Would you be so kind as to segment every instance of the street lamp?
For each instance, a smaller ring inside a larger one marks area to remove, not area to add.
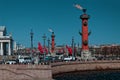
[[[33,46],[33,33],[32,28],[30,33],[31,41],[31,56],[32,58],[32,54]]]
[[[72,53],[72,57],[74,57],[74,37],[72,37],[72,48],[73,52]]]
[[[42,37],[44,42],[43,46],[44,44],[44,49],[45,47],[46,36],[45,33]]]
[[[48,54],[50,54],[50,39],[48,37]]]
[[[74,48],[73,52],[74,50],[74,55],[72,56],[76,57],[76,43],[74,41]]]
[[[31,49],[33,49],[33,33],[32,28],[30,33],[31,39]]]
[[[44,49],[44,62],[45,60],[45,45],[46,37],[45,33],[42,37],[43,39],[44,45],[43,43]]]

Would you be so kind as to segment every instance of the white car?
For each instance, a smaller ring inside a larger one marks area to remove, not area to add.
[[[31,63],[32,61],[33,60],[29,57],[23,57],[25,58],[20,58],[18,59],[19,63]]]
[[[6,64],[16,64],[17,63],[16,60],[9,60],[4,63]]]
[[[66,61],[70,61],[75,60],[75,57],[70,56],[68,57],[64,57],[64,59],[62,60]]]

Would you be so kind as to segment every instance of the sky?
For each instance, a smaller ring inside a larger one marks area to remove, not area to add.
[[[48,31],[49,27],[50,28],[54,31],[55,35],[55,41],[56,45],[71,45],[72,39],[73,36],[74,38],[74,42],[77,44],[81,44],[81,37],[78,32],[81,31],[81,19],[79,18],[81,14],[83,14],[84,13],[80,10],[74,7],[73,4],[80,4],[82,7],[87,9],[87,14],[91,15],[90,16],[90,18],[88,21],[88,25],[89,31],[91,31],[92,32],[90,36],[89,37],[89,45],[93,45],[110,44],[120,44],[120,4],[119,6],[120,0],[0,0],[0,26],[6,26],[7,31],[7,35],[8,34],[12,33],[12,38],[13,36],[14,41],[27,47],[30,47],[30,32],[32,28],[34,34],[33,37],[34,48],[35,46],[36,48],[39,41],[42,45],[43,44],[43,40],[42,36],[45,34],[47,37],[46,42],[46,46],[48,37],[51,41],[51,32]]]

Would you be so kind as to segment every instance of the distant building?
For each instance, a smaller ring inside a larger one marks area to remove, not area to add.
[[[12,39],[12,35],[5,35],[7,34],[6,27],[4,26],[0,26],[0,55],[11,55],[12,53],[12,48],[13,50],[12,46],[14,46],[12,44],[13,40]]]

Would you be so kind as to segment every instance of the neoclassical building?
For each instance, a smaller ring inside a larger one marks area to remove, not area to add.
[[[12,48],[13,50],[12,46],[13,47],[12,43],[13,43],[12,35],[5,35],[7,34],[6,27],[4,26],[0,26],[0,54],[1,56],[6,55],[12,55]]]

